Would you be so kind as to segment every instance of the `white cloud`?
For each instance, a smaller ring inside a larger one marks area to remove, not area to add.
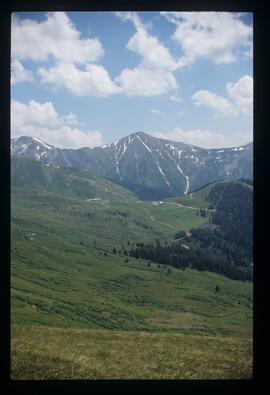
[[[56,60],[79,63],[91,62],[99,59],[103,54],[103,49],[101,44],[98,39],[80,39],[80,33],[69,18],[65,12],[48,13],[45,20],[39,22],[34,20],[26,19],[20,19],[15,13],[12,17],[11,42],[11,54],[14,59],[23,60],[30,60],[38,62],[47,61],[51,55]]]
[[[245,75],[236,82],[234,83],[227,83],[226,88],[228,95],[228,99],[213,92],[206,90],[202,90],[198,91],[193,94],[192,99],[196,105],[201,106],[205,106],[213,109],[217,111],[220,115],[227,116],[238,115],[242,113],[247,114],[252,114],[253,104],[253,78],[247,75]]]
[[[68,123],[69,124],[74,125],[78,125],[79,123],[75,114],[74,113],[70,113],[67,115],[62,117],[64,121]]]
[[[168,49],[160,43],[156,37],[152,36],[144,29],[140,28],[131,38],[127,44],[127,48],[139,54],[142,58],[142,64],[146,67],[153,67],[158,69],[161,68],[169,70],[175,69],[176,65],[175,61],[170,54]]]
[[[93,147],[94,146],[100,146],[102,143],[102,136],[100,132],[96,131],[83,131],[76,127],[69,126],[73,124],[79,125],[75,115],[71,113],[65,116],[60,116],[56,111],[52,103],[51,102],[41,103],[32,100],[27,104],[13,100],[11,102],[11,131],[12,137],[16,137],[24,135],[40,138],[43,141],[58,147],[67,148],[79,148],[85,146]]]
[[[235,111],[230,101],[223,97],[218,95],[213,92],[206,90],[201,90],[192,95],[192,99],[197,106],[203,106],[211,108],[215,110],[219,113],[223,115],[234,115]]]
[[[122,93],[128,96],[151,96],[160,95],[172,89],[177,89],[177,82],[173,74],[164,70],[142,68],[144,67],[139,67],[139,66],[133,69],[124,69],[121,73],[116,79],[116,83],[118,84],[121,89]]]
[[[86,64],[84,69],[82,70],[77,67],[71,62],[60,62],[48,69],[43,68],[39,68],[38,73],[41,77],[41,81],[43,84],[47,84],[55,88],[64,88],[77,96],[86,96],[107,97],[113,94],[118,93],[119,89],[111,79],[105,68],[100,65],[90,64]]]
[[[177,83],[175,78],[171,71],[175,69],[176,64],[168,49],[155,37],[148,33],[147,27],[142,22],[137,14],[133,12],[117,12],[116,16],[120,17],[123,21],[130,21],[134,24],[136,31],[132,37],[129,40],[126,46],[128,49],[136,53],[141,57],[141,61],[135,68],[131,69],[125,68],[115,80],[121,89],[121,93],[130,96],[150,96],[159,95],[177,87]]]
[[[31,120],[31,125],[35,127],[46,125],[49,127],[56,127],[61,126],[62,122],[61,118],[59,116],[55,110],[51,102],[40,103],[32,100],[27,105],[23,103],[18,101],[12,100],[11,105],[11,115],[12,113],[11,121],[13,122],[12,129],[20,129],[24,125],[29,124],[29,120]]]
[[[150,68],[162,68],[168,70],[174,70],[176,67],[176,63],[169,51],[156,37],[152,35],[147,31],[147,27],[142,23],[139,17],[136,13],[132,12],[119,12],[115,14],[124,21],[132,21],[136,29],[135,34],[131,37],[126,46],[128,49],[133,51],[142,57],[141,63],[143,67]]]
[[[54,62],[52,66],[43,66],[38,68],[37,74],[40,78],[41,83],[54,90],[65,89],[75,96],[84,96],[107,97],[117,94],[121,94],[129,96],[150,96],[159,95],[177,87],[176,79],[170,71],[175,68],[175,63],[168,50],[154,37],[149,34],[145,26],[136,13],[116,13],[123,20],[131,20],[137,30],[127,44],[127,48],[138,53],[142,61],[133,69],[124,68],[116,79],[112,80],[108,72],[102,65],[94,64],[103,54],[102,44],[96,39],[81,39],[80,34],[67,15],[63,12],[47,13],[45,20],[40,21],[21,19],[15,14],[12,19],[12,56],[16,65],[20,68],[21,76],[16,79],[31,78],[24,70],[20,60],[31,60],[35,62],[44,62],[52,58]]]
[[[217,133],[214,133],[207,130],[202,130],[198,129],[192,130],[184,130],[178,127],[176,127],[173,131],[167,132],[158,132],[152,133],[152,135],[159,138],[182,142],[204,148],[220,148],[238,146],[246,144],[252,140],[252,133],[234,133],[233,135]]]
[[[247,49],[244,53],[245,58],[249,59],[252,58],[253,58],[253,45],[251,45],[250,48]]]
[[[33,81],[33,75],[31,71],[25,69],[23,65],[17,60],[12,60],[11,65],[11,84],[15,84],[20,82],[29,81]]]
[[[113,81],[104,67],[100,65],[86,64],[85,69],[80,69],[70,62],[60,62],[48,69],[42,68],[38,68],[38,74],[41,78],[41,82],[52,87],[52,89],[63,88],[77,96],[84,96],[107,97],[117,94],[122,94],[128,96],[153,96],[162,94],[172,89],[176,89],[177,83],[173,74],[164,70],[151,70],[143,67],[139,67],[132,69],[124,69],[117,78]]]
[[[177,25],[173,38],[181,43],[184,53],[180,59],[175,60],[168,49],[154,36],[149,33],[149,27],[142,22],[137,14],[133,12],[120,12],[115,14],[124,21],[132,21],[136,30],[127,43],[126,47],[140,56],[140,63],[134,69],[124,68],[116,78],[112,80],[107,70],[101,65],[95,64],[101,57],[104,51],[98,39],[82,39],[80,33],[65,12],[47,13],[45,20],[40,21],[25,19],[20,19],[15,13],[12,19],[12,54],[13,60],[12,83],[23,81],[29,81],[33,78],[31,73],[25,69],[20,61],[29,59],[36,62],[44,62],[52,58],[55,63],[51,66],[38,67],[38,74],[42,83],[53,89],[65,89],[75,96],[84,96],[107,97],[117,94],[129,96],[151,96],[160,95],[177,88],[177,82],[172,72],[181,67],[193,62],[199,57],[205,57],[213,60],[217,63],[231,61],[236,57],[236,51],[242,46],[246,53],[251,49],[252,30],[250,26],[245,25],[240,18],[241,14],[223,13],[160,13]],[[247,112],[249,99],[245,98],[245,92],[240,94],[240,87],[243,92],[249,83],[246,79],[240,86],[227,85],[228,99],[215,95],[209,91],[203,91],[194,94],[197,104],[207,105],[215,109],[221,114],[234,114],[232,102],[238,102],[238,111]],[[180,98],[172,95],[169,99],[180,103]]]
[[[226,86],[227,91],[229,96],[234,102],[239,111],[245,113],[252,111],[253,105],[253,78],[247,75],[245,75],[238,81],[234,83],[228,83]]]
[[[132,69],[125,68],[113,82],[104,66],[88,63],[79,68],[71,61],[59,61],[50,68],[41,67],[37,70],[42,83],[48,85],[54,89],[64,88],[76,96],[84,96],[107,97],[117,94],[122,94],[128,96],[153,96],[162,94],[177,87],[177,83],[175,78],[169,70],[173,68],[174,62],[167,49],[160,44],[156,38],[149,35],[145,27],[136,13],[116,13],[123,20],[131,20],[136,28],[136,32],[128,42],[127,48],[136,52],[142,57],[140,64],[136,67]]]
[[[135,12],[115,12],[115,15],[121,19],[123,21],[129,21],[133,22],[134,26],[138,29],[143,28],[144,26],[139,17],[137,13]]]
[[[164,116],[165,114],[161,111],[157,109],[153,108],[151,109],[151,113]]]
[[[217,64],[234,62],[242,53],[250,53],[252,46],[252,36],[253,32],[252,27],[244,23],[241,19],[241,13],[217,12],[161,12],[161,15],[165,16],[168,20],[176,25],[176,29],[172,37],[174,41],[180,45],[183,51],[183,57],[179,59],[178,66],[182,67],[194,62],[199,58],[205,58],[213,61]]]
[[[170,98],[169,99],[172,101],[174,101],[180,103],[182,102],[182,98],[181,100],[179,97],[172,95],[168,97]]]

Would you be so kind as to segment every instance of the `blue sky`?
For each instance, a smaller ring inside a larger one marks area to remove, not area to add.
[[[78,148],[84,146],[97,146],[104,145],[139,130],[157,137],[180,141],[208,148],[215,148],[241,145],[252,141],[253,119],[253,60],[252,55],[253,27],[252,14],[243,13],[191,12],[184,13],[154,12],[99,12],[35,13],[13,13],[12,21],[11,126],[12,136],[29,135],[60,147]]]

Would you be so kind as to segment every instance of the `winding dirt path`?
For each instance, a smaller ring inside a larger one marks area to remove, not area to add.
[[[150,219],[151,220],[155,222],[159,223],[168,227],[169,227],[174,230],[178,230],[177,228],[172,225],[156,220],[155,218],[151,216],[146,208],[142,208],[147,214]]]
[[[187,208],[195,210],[199,210],[201,208],[197,207],[183,205],[179,203],[173,202],[162,202],[160,203],[166,204],[170,204],[177,205],[181,207]],[[210,211],[210,212],[215,211],[217,210],[213,209],[203,208],[203,210]]]

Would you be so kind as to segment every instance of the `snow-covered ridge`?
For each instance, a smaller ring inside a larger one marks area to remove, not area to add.
[[[33,138],[33,139],[42,145],[46,148],[50,150],[54,148],[53,147],[48,145],[42,141],[34,137]]]
[[[232,151],[241,151],[245,149],[244,147],[235,147],[230,150]]]
[[[130,140],[136,136],[148,149],[150,149],[148,143],[149,139],[161,142],[164,145],[172,150],[177,150],[184,147],[189,150],[193,152],[200,152],[200,150],[209,153],[213,150],[217,150],[219,148],[213,148],[209,149],[177,141],[168,140],[163,138],[158,138],[147,134],[143,132],[135,132],[121,139],[117,142],[112,142],[108,144],[102,145],[104,146],[94,147],[95,148],[108,148],[112,146],[112,145],[116,146],[122,140],[126,139]],[[14,143],[22,139],[34,140],[41,144],[45,147],[49,149],[53,149],[57,147],[47,143],[43,141],[36,137],[24,136],[20,136],[12,139],[11,138],[11,142]],[[249,148],[248,146],[252,144],[251,142],[244,145],[236,147],[227,147],[216,152],[222,152],[231,150],[235,151],[237,150],[241,151]],[[91,147],[80,147],[83,148],[89,148],[94,149]],[[142,140],[142,136],[146,140],[144,141]]]
[[[151,149],[144,143],[140,137],[136,134],[136,136],[141,142],[150,153],[152,153]]]

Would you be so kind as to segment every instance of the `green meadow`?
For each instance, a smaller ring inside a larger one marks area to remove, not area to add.
[[[81,199],[69,196],[63,196],[40,189],[14,188],[12,192],[11,289],[12,357],[12,379],[47,379],[80,378],[89,379],[112,378],[250,378],[252,374],[252,333],[253,311],[252,283],[232,280],[214,273],[172,268],[164,267],[155,263],[129,257],[126,252],[137,242],[150,242],[156,239],[171,242],[177,230],[188,230],[208,222],[208,218],[196,215],[197,210],[173,204],[171,199],[167,199],[161,204],[139,200],[130,192],[118,186],[106,194],[106,184],[103,193],[98,200]],[[180,204],[207,208],[201,191],[177,200]],[[216,284],[220,289],[220,293],[215,291]]]

